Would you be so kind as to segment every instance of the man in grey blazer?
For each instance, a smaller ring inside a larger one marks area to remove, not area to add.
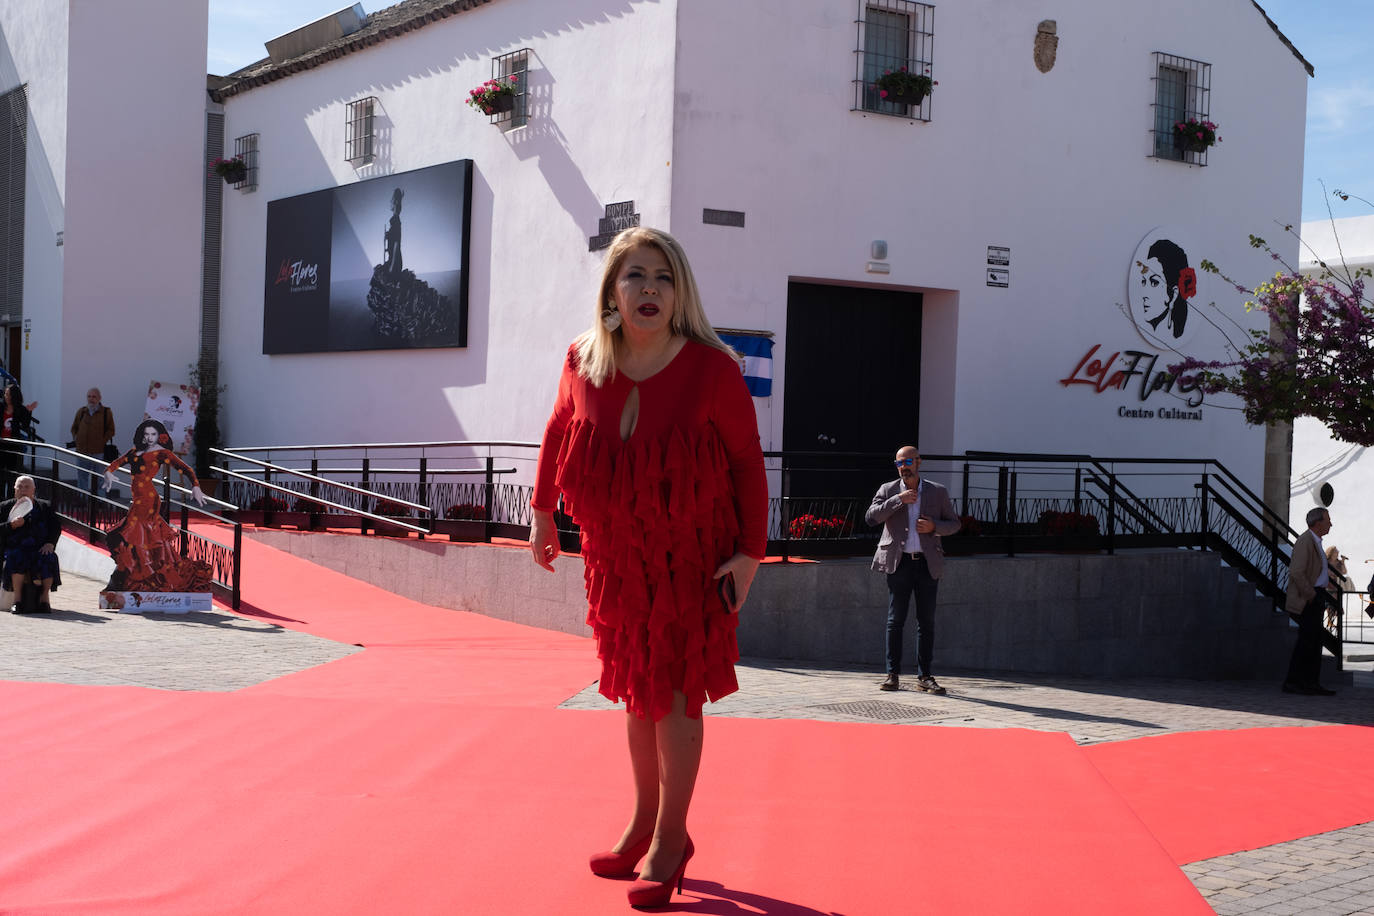
[[[1341,651],[1340,642],[1322,625],[1322,610],[1329,599],[1326,589],[1329,573],[1321,540],[1333,527],[1327,509],[1318,507],[1308,511],[1306,518],[1308,529],[1299,536],[1294,545],[1290,562],[1285,609],[1298,625],[1299,632],[1283,687],[1284,692],[1312,695],[1331,695],[1335,692],[1320,685],[1318,679],[1321,663],[1321,649],[1324,641],[1335,655]]]
[[[886,677],[879,689],[898,690],[902,654],[903,632],[913,592],[916,600],[918,689],[935,694],[947,693],[932,677],[935,608],[938,583],[943,571],[943,551],[939,537],[956,533],[961,525],[945,487],[919,476],[921,458],[916,446],[903,446],[896,454],[895,464],[900,478],[880,486],[864,518],[868,524],[884,526],[871,568],[886,574],[889,596],[886,650]]]

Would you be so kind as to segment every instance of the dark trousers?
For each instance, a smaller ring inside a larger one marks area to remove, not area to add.
[[[1342,650],[1340,640],[1324,627],[1322,620],[1327,599],[1319,589],[1317,594],[1304,608],[1303,613],[1295,618],[1299,628],[1298,636],[1291,656],[1286,682],[1298,686],[1317,686],[1321,664],[1321,648],[1325,645],[1337,658]]]
[[[911,599],[914,593],[916,608],[917,650],[917,676],[933,676],[932,661],[935,628],[934,621],[938,581],[931,576],[924,554],[914,558],[904,554],[895,572],[887,576],[889,596],[886,649],[886,670],[888,674],[900,674],[903,646],[903,631],[907,618]]]

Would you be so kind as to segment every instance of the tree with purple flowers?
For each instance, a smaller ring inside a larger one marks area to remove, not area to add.
[[[1257,426],[1306,416],[1321,420],[1336,439],[1363,446],[1374,446],[1374,303],[1365,294],[1365,280],[1372,275],[1367,267],[1352,271],[1343,263],[1333,266],[1320,261],[1321,274],[1306,278],[1284,262],[1262,238],[1251,235],[1250,246],[1267,252],[1286,269],[1254,289],[1246,311],[1258,310],[1269,316],[1269,330],[1250,330],[1250,342],[1232,347],[1233,360],[1208,362],[1190,358],[1169,368],[1174,374],[1197,374],[1206,393],[1226,392],[1241,398],[1246,421]],[[1211,262],[1203,260],[1200,268],[1215,274],[1246,295],[1252,292],[1225,275]]]

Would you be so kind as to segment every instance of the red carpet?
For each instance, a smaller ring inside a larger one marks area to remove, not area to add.
[[[622,713],[560,710],[554,706],[592,681],[597,668],[590,641],[416,604],[257,544],[245,543],[245,612],[367,649],[358,655],[237,692],[219,694],[0,682],[0,914],[599,914],[625,912],[624,883],[593,878],[585,867],[587,853],[612,841],[628,813]],[[1242,797],[1260,791],[1273,812],[1287,796],[1289,780],[1238,762],[1308,753],[1355,755],[1360,740],[1307,745],[1316,729],[1262,731],[1239,756],[1142,741],[1081,750],[1065,735],[1032,732],[713,718],[692,823],[699,850],[676,908],[708,914],[1079,913],[1211,913],[1178,868],[1180,842],[1208,818],[1234,821],[1208,837],[1239,849],[1270,828],[1271,815]],[[1169,773],[1160,786],[1214,797],[1218,806],[1206,817],[1158,801],[1146,773]],[[1231,804],[1177,773],[1197,753],[1217,781],[1235,787]],[[1338,782],[1347,803],[1353,782]]]
[[[1154,833],[1176,863],[1185,864],[1239,851],[1267,846],[1374,820],[1374,782],[1369,776],[1374,760],[1374,729],[1358,726],[1321,726],[1175,734],[1084,748],[1085,753]]]

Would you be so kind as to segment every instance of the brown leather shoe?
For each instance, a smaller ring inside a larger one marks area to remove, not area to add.
[[[944,695],[947,693],[946,689],[939,685],[933,677],[929,676],[918,677],[918,689],[922,691],[938,695]]]
[[[894,691],[899,690],[899,677],[895,674],[889,674],[886,678],[880,685],[880,689],[884,691]]]

